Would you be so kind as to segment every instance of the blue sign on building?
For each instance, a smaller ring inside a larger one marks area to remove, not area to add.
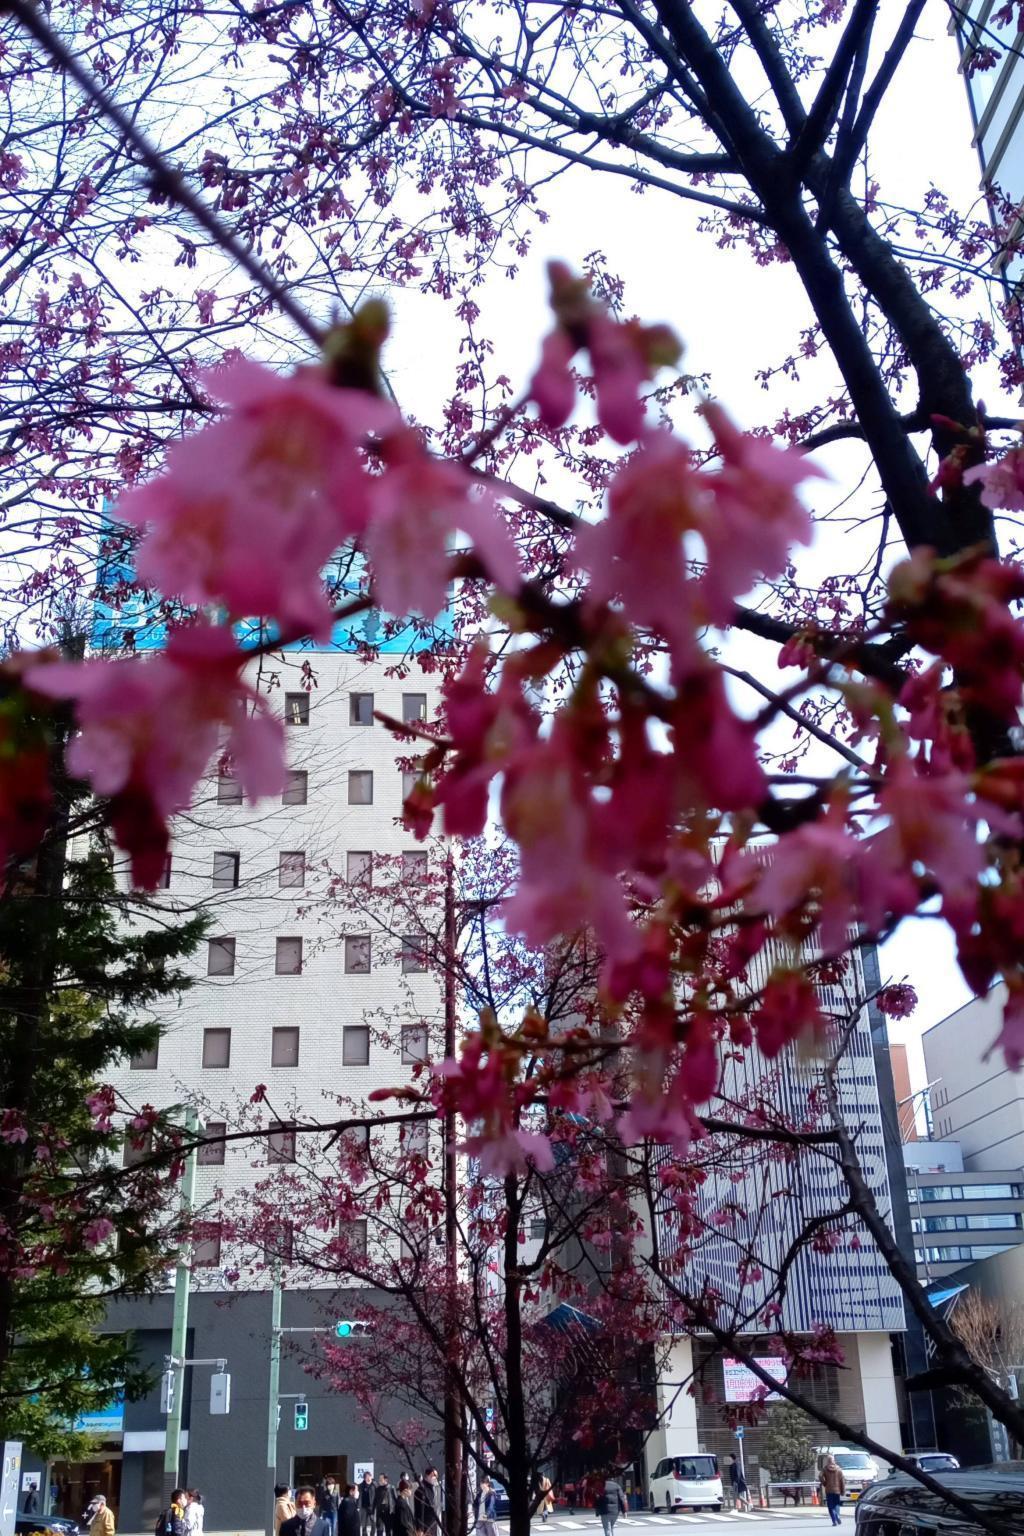
[[[125,1401],[122,1392],[113,1401],[105,1406],[77,1416],[71,1425],[75,1431],[89,1434],[101,1438],[107,1438],[123,1432]]]

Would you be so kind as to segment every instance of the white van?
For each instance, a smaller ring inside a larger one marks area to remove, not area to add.
[[[721,1510],[723,1503],[723,1489],[716,1455],[711,1454],[664,1457],[659,1461],[650,1478],[649,1495],[651,1508],[663,1507],[668,1510],[686,1507],[697,1509]]]
[[[826,1459],[832,1455],[844,1476],[847,1499],[855,1501],[879,1478],[879,1466],[868,1453],[859,1448],[843,1445],[816,1448],[816,1460],[815,1475],[819,1478]]]

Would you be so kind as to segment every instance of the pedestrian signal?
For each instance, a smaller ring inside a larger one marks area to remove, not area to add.
[[[297,1431],[304,1431],[308,1430],[309,1420],[309,1407],[307,1401],[300,1401],[295,1403],[294,1416],[294,1429]]]

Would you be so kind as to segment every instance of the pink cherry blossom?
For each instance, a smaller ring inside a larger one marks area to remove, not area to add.
[[[82,1231],[82,1237],[85,1244],[91,1247],[96,1247],[115,1233],[114,1223],[105,1217],[98,1217],[87,1224]]]
[[[576,387],[570,365],[576,348],[564,330],[558,329],[549,334],[542,343],[541,360],[531,382],[530,393],[539,408],[541,419],[547,426],[556,429],[564,425],[571,415],[575,402]]]
[[[384,446],[385,472],[373,478],[367,544],[374,571],[376,592],[384,609],[399,616],[415,611],[432,618],[445,606],[449,578],[448,547],[457,528],[470,537],[475,552],[493,582],[505,591],[515,591],[520,581],[516,548],[493,497],[475,483],[461,466],[436,460],[425,453],[416,433],[408,429],[389,438]]]
[[[981,501],[992,510],[1024,511],[1024,447],[1014,447],[998,459],[989,463],[975,466],[964,473],[963,480],[964,485],[978,484],[982,486]]]
[[[794,494],[795,487],[808,478],[824,476],[822,471],[794,448],[777,448],[770,440],[739,432],[719,405],[709,402],[702,409],[713,431],[722,462],[719,468],[705,474],[705,485],[712,498],[700,527],[707,553],[707,572],[702,586],[711,622],[728,623],[736,600],[750,589],[759,577],[776,577],[786,568],[794,543],[810,544],[812,529],[811,516]]]
[[[888,826],[865,842],[863,858],[863,900],[872,929],[880,928],[887,909],[901,914],[912,908],[916,896],[914,872],[916,866],[931,873],[944,896],[952,902],[970,901],[976,893],[978,875],[984,862],[976,831],[978,809],[968,801],[969,780],[956,770],[932,775],[919,772],[913,760],[903,754],[888,768],[878,799],[880,813],[889,819]]]
[[[766,913],[777,920],[809,903],[818,908],[819,941],[824,955],[844,953],[849,943],[849,933],[858,912],[860,844],[846,829],[846,797],[835,796],[823,820],[803,826],[757,854],[762,873],[744,905],[752,913]]]

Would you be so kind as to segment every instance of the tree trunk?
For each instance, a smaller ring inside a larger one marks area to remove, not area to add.
[[[504,1308],[506,1331],[506,1442],[507,1491],[510,1507],[509,1536],[529,1536],[531,1518],[530,1461],[523,1387],[522,1356],[522,1279],[518,1265],[519,1194],[515,1174],[509,1174],[505,1181],[507,1222],[504,1237]]]

